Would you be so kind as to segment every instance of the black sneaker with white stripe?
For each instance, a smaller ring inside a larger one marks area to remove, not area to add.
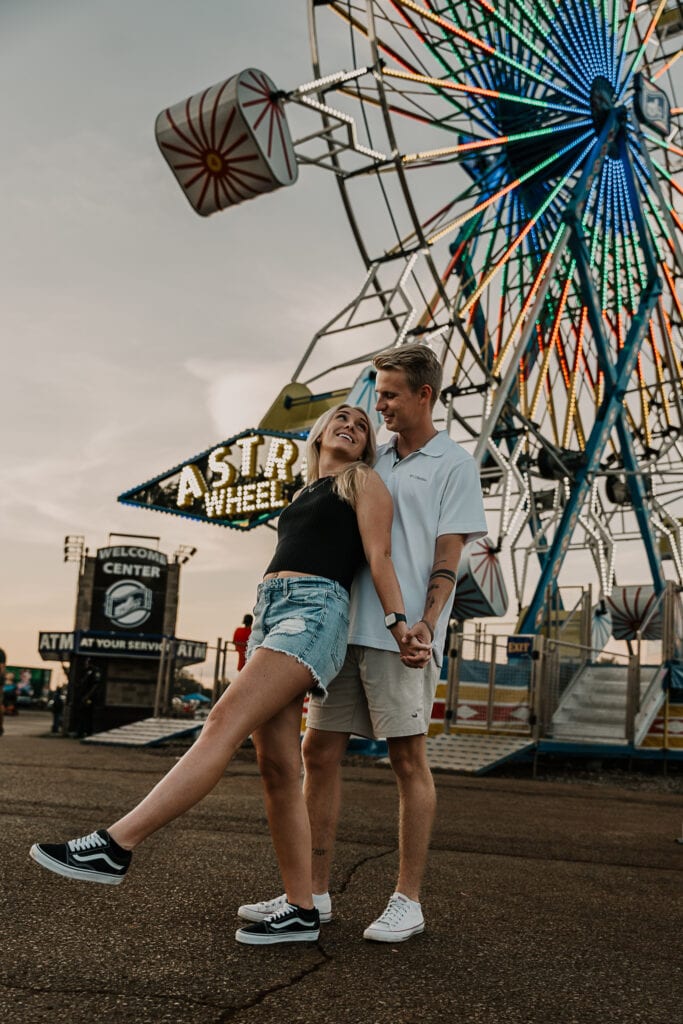
[[[86,836],[57,844],[34,844],[29,851],[31,858],[43,867],[53,872],[69,878],[111,885],[117,885],[122,882],[132,859],[132,853],[119,846],[106,830],[101,829]]]
[[[237,930],[235,936],[238,943],[253,945],[260,945],[295,942],[317,942],[320,932],[320,917],[317,909],[308,910],[285,902],[283,907],[261,921]]]

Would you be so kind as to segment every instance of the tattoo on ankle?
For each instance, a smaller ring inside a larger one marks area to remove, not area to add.
[[[312,852],[314,856],[324,856],[327,852],[326,848],[313,847]]]

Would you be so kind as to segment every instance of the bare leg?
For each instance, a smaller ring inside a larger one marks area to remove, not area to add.
[[[120,819],[108,830],[117,843],[127,849],[133,849],[154,832],[188,810],[203,798],[218,782],[237,748],[247,736],[308,688],[311,683],[310,671],[287,655],[262,648],[255,652],[247,665],[213,708],[196,742],[173,768],[133,810]]]
[[[302,697],[298,697],[254,732],[254,738],[264,789],[265,804],[273,843],[285,889],[289,902],[308,909],[313,907],[311,888],[311,836],[308,816],[301,786],[301,757],[300,736],[302,709]]]
[[[425,736],[420,735],[388,739],[388,745],[391,764],[397,779],[399,794],[399,874],[396,889],[410,899],[419,901],[420,888],[425,870],[431,833],[436,807],[435,787],[426,756]]]
[[[311,827],[313,893],[324,893],[328,891],[331,866],[341,803],[341,764],[349,739],[349,734],[308,728],[304,736],[303,751],[305,769],[304,794]]]

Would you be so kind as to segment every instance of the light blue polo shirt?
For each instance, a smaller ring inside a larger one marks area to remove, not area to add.
[[[468,543],[485,536],[487,531],[478,467],[472,456],[442,430],[420,449],[397,461],[396,438],[379,448],[375,469],[390,491],[394,505],[392,533],[392,557],[404,599],[409,627],[422,617],[429,578],[433,566],[436,539],[443,534],[464,534]],[[351,592],[349,643],[395,652],[398,645],[384,623],[384,613],[375,590],[369,568],[366,564],[355,577]],[[448,600],[438,620],[434,641],[434,654],[437,664],[441,664],[448,621],[452,600]]]

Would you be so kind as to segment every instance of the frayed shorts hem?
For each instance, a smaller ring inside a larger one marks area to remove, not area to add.
[[[326,699],[328,685],[336,676],[343,664],[347,646],[349,594],[338,582],[322,577],[302,577],[281,577],[263,581],[259,586],[252,630],[247,651],[247,659],[260,647],[290,655],[310,672],[312,681],[309,691],[316,694],[322,702]]]

